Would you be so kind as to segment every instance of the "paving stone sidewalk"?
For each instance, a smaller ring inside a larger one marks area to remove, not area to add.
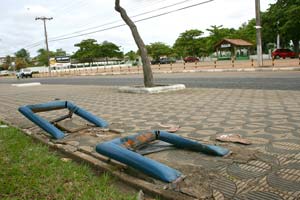
[[[71,101],[92,113],[103,118],[129,135],[140,131],[159,128],[159,124],[176,124],[181,126],[180,130],[176,134],[207,143],[216,144],[230,148],[233,152],[233,156],[228,158],[217,158],[197,153],[176,150],[162,152],[148,156],[182,171],[187,177],[186,183],[188,187],[183,186],[181,192],[195,198],[211,197],[215,199],[300,199],[300,92],[296,91],[224,89],[188,89],[181,91],[159,94],[135,94],[119,93],[116,87],[47,85],[19,88],[8,85],[0,85],[0,119],[6,120],[19,127],[24,129],[36,126],[23,117],[17,110],[20,105],[42,103],[58,99]],[[252,145],[246,146],[223,143],[215,141],[216,135],[237,133],[252,141]],[[48,119],[54,118],[59,112],[42,113]],[[156,184],[161,184],[155,180],[150,180]]]

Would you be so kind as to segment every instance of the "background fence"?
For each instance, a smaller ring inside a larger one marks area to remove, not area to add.
[[[179,63],[151,65],[153,73],[163,73],[184,72],[188,72],[199,71],[207,69],[217,69],[246,68],[258,68],[256,60],[251,60],[246,60],[240,61],[238,60],[201,62],[189,63]],[[70,76],[93,75],[104,75],[109,74],[113,75],[122,74],[138,74],[143,72],[142,66],[133,66],[116,65],[112,66],[100,66],[80,68],[72,68],[68,69],[52,70],[50,75],[48,72],[34,74],[34,77],[61,76]],[[300,59],[278,59],[274,60],[264,60],[264,67],[272,67],[276,68],[283,67],[300,67]]]

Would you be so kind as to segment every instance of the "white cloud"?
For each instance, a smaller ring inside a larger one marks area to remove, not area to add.
[[[26,5],[22,8],[24,8],[23,12],[20,13],[23,14],[28,14],[32,16],[39,15],[46,15],[53,14],[48,8],[41,5]]]

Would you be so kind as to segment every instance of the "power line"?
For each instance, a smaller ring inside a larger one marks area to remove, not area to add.
[[[212,2],[213,0],[209,0],[205,1],[194,4],[176,9],[166,12],[155,15],[141,19],[133,21],[135,22],[139,22],[144,21],[155,18],[173,13],[184,10],[194,7]],[[89,35],[94,33],[103,32],[109,30],[114,29],[125,26],[127,24],[121,24],[117,25],[102,29],[76,35],[72,36],[65,37],[59,36],[63,38],[55,37],[49,40],[49,42],[53,42],[58,41],[65,40],[69,39],[86,35]],[[40,46],[42,41],[39,41],[25,47],[29,48],[33,48],[39,46]],[[176,5],[180,4],[184,2],[191,1],[189,0],[185,0],[180,2],[175,3]],[[101,27],[105,25],[109,25],[113,23],[111,22],[109,23],[107,23],[100,26]],[[62,35],[64,36],[71,35],[73,34],[65,34],[67,35]],[[139,16],[143,15],[143,13],[140,13]],[[173,7],[174,4],[170,5],[169,6]],[[159,10],[162,10],[162,8],[159,8]],[[149,12],[146,14],[149,14],[150,11],[146,11]]]
[[[42,40],[39,41],[31,44],[29,45],[23,47],[25,48],[30,48],[41,45],[41,43],[44,41]]]
[[[75,33],[80,33],[85,31],[94,29],[102,27],[116,23],[122,21],[120,20],[116,20],[114,21],[108,22],[104,24],[93,27],[92,27],[85,29],[73,32],[74,33],[70,33],[61,35],[51,38],[49,38],[53,40],[56,39],[70,35],[77,34]],[[32,44],[26,46],[23,48],[32,48],[38,46],[39,46],[42,41],[37,41],[39,42],[36,42]],[[158,3],[165,1],[168,1],[166,0],[156,0],[156,3],[153,4],[153,1],[152,4],[153,5],[154,5]],[[142,13],[138,14],[130,17],[132,17],[142,16],[144,14]],[[192,1],[190,0],[186,0],[183,2],[188,1]],[[74,2],[70,3],[72,4],[73,3],[74,5]],[[139,7],[135,7],[133,8],[137,8]],[[68,4],[63,4],[66,5],[67,5]],[[159,10],[161,10],[160,7]],[[81,2],[80,0],[79,2]],[[177,2],[176,4],[178,4]],[[64,6],[66,7],[68,6]],[[149,13],[148,11],[147,13]],[[96,14],[95,16],[97,16]]]
[[[66,6],[63,12],[63,16],[66,16],[66,14],[68,15],[74,13],[72,12],[74,5],[73,3],[73,7],[72,5],[69,9],[65,9],[68,7]],[[128,9],[132,9],[139,10],[141,8],[148,7],[149,2],[145,3],[147,4],[136,6]],[[153,5],[154,5],[164,1],[168,1],[166,0],[153,0],[149,3]],[[88,6],[90,4],[86,4],[86,2],[79,2],[80,5],[82,5],[81,8],[84,7]],[[88,20],[91,19],[95,18],[96,17],[100,15],[98,14],[96,15],[92,16],[94,17],[89,17]],[[58,18],[62,17],[60,16],[62,15],[58,15]],[[85,28],[88,25],[84,25]],[[78,7],[78,4],[75,5]],[[152,3],[155,2],[154,4]]]
[[[133,21],[135,22],[139,22],[144,21],[155,18],[166,15],[176,12],[201,5],[214,1],[215,0],[209,0],[202,2],[191,5],[177,9],[170,11],[155,15],[141,19]],[[55,39],[49,40],[51,42],[64,40],[69,39],[86,35],[90,35],[91,34],[105,31],[121,27],[127,25],[125,24],[121,24],[119,25],[118,25],[102,29],[93,31],[86,33],[76,35],[72,36]]]
[[[117,20],[113,21],[96,26],[81,30],[67,34],[65,34],[51,38],[50,39],[54,40],[60,38],[60,37],[64,37],[70,35],[72,35],[78,33],[84,32],[90,30],[91,30],[102,27],[116,23],[122,21],[120,20]],[[151,10],[146,12],[140,13],[129,17],[133,18],[141,16],[155,12],[166,9],[166,8],[170,8],[178,5],[183,4],[187,2],[191,1],[193,0],[185,0],[169,5],[156,9]]]

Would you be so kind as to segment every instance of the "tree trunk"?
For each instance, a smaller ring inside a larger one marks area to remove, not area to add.
[[[144,43],[139,33],[138,32],[137,28],[133,21],[130,19],[125,10],[120,5],[120,0],[115,0],[115,10],[120,13],[120,14],[122,18],[129,27],[131,31],[135,41],[141,53],[142,62],[143,66],[144,82],[145,87],[152,87],[154,86],[153,77],[150,61],[148,57],[148,54]]]
[[[296,58],[300,57],[299,56],[299,40],[295,39],[297,40],[292,40],[292,41],[294,45],[294,49],[296,54]]]

